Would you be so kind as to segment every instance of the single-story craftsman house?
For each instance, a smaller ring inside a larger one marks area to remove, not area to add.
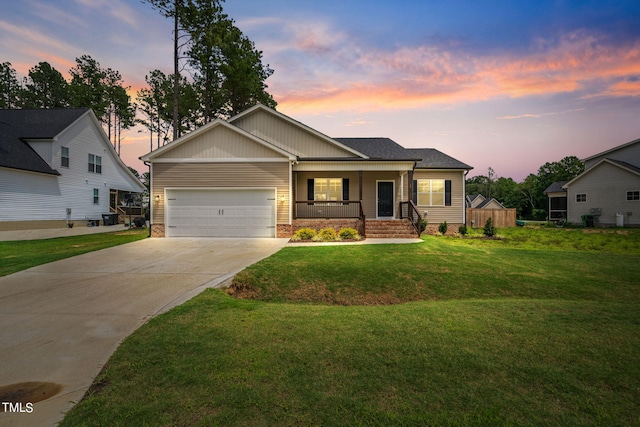
[[[10,230],[66,227],[68,223],[83,226],[103,219],[102,215],[116,212],[119,201],[127,194],[144,192],[144,187],[118,156],[93,112],[86,109],[28,109],[0,110],[0,230]]]
[[[295,230],[304,227],[354,227],[367,237],[417,236],[420,219],[426,215],[429,222],[447,221],[452,224],[465,224],[465,175],[471,167],[436,150],[430,149],[406,149],[388,138],[331,138],[279,112],[259,104],[227,120],[218,119],[142,157],[151,168],[151,218],[152,236],[163,237],[196,236],[239,237],[290,237]]]
[[[640,138],[581,160],[585,165],[585,171],[567,183],[554,183],[544,191],[548,195],[550,202],[550,220],[562,218],[564,206],[566,221],[575,224],[583,224],[583,215],[591,215],[595,226],[640,226]]]

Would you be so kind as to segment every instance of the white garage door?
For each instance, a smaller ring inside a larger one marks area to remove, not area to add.
[[[222,190],[176,189],[166,189],[166,237],[275,237],[276,217],[276,206],[275,189],[226,189]]]

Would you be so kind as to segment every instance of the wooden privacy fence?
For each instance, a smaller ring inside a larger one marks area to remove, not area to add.
[[[488,218],[491,217],[495,227],[516,227],[516,208],[508,209],[490,209],[468,208],[466,210],[466,225],[469,227],[480,228],[484,226]]]

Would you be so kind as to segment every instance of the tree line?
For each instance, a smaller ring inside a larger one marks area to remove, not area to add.
[[[494,198],[500,202],[507,208],[515,208],[519,218],[541,220],[546,220],[548,213],[548,199],[544,192],[552,183],[562,181],[569,181],[584,172],[584,165],[576,156],[568,156],[556,162],[548,162],[539,167],[537,174],[529,174],[522,182],[518,183],[511,178],[495,177],[495,171],[489,166],[487,175],[480,175],[466,180],[466,195],[480,194],[488,198]]]
[[[229,117],[259,102],[271,107],[277,106],[275,100],[266,90],[265,81],[274,71],[262,63],[262,52],[256,49],[254,43],[242,33],[233,20],[222,11],[221,0],[146,0],[147,4],[156,9],[164,16],[173,20],[174,30],[173,74],[169,74],[157,69],[150,71],[145,77],[147,86],[136,93],[135,102],[130,96],[120,73],[110,68],[105,68],[88,54],[76,59],[76,66],[69,70],[70,79],[66,80],[61,73],[46,62],[41,62],[30,69],[27,76],[20,80],[10,62],[0,63],[0,108],[91,108],[104,126],[111,141],[119,154],[122,132],[138,123],[147,128],[158,147],[219,117]]]

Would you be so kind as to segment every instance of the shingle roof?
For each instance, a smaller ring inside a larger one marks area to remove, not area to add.
[[[567,182],[568,181],[558,181],[560,182],[555,182],[545,189],[543,193],[544,194],[556,192],[566,192],[566,190],[562,188]]]
[[[59,175],[46,161],[39,156],[25,140],[42,139],[50,139],[54,138],[89,110],[85,108],[83,109],[26,110],[19,109],[13,110],[0,110],[0,166],[10,168],[50,174]]]
[[[332,138],[335,140],[367,156],[371,159],[378,160],[419,160],[420,158],[389,138]]]
[[[411,148],[407,150],[413,153],[413,155],[422,159],[416,166],[417,169],[463,169],[470,170],[474,168],[466,164],[435,149],[429,148]]]

